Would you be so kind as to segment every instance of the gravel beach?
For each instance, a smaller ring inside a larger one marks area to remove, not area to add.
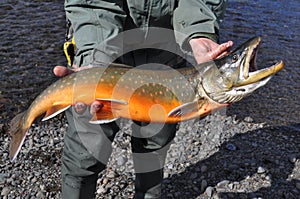
[[[202,120],[185,122],[181,124],[176,137],[169,151],[165,167],[165,173],[163,185],[163,198],[196,198],[200,199],[213,198],[299,198],[300,194],[300,187],[299,126],[273,127],[262,124],[253,123],[251,118],[246,118],[242,121],[238,121],[234,117],[226,116],[226,110],[208,116]],[[1,166],[0,180],[1,198],[60,198],[60,186],[61,182],[60,175],[60,159],[63,146],[63,134],[67,128],[63,114],[61,116],[45,123],[38,123],[32,127],[16,162],[10,163],[8,157],[9,138],[1,134],[2,145],[0,149],[2,156],[0,160]],[[113,144],[114,150],[106,170],[99,175],[97,191],[97,198],[132,198],[134,191],[133,187],[134,183],[133,165],[130,147],[130,121],[122,119],[121,124],[122,130],[118,134]]]

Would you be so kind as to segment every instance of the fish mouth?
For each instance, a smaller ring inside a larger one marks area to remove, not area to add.
[[[279,71],[284,67],[283,61],[280,61],[273,65],[269,67],[263,69],[257,70],[256,59],[259,45],[261,41],[261,37],[255,37],[255,38],[251,40],[248,49],[248,51],[241,68],[240,75],[238,82],[236,82],[235,87],[238,87],[247,85],[257,83],[264,80],[264,79],[272,77],[275,74]]]

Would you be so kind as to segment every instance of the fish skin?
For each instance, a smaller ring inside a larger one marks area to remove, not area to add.
[[[211,98],[218,92],[229,91],[234,88],[235,81],[242,85],[240,78],[229,83],[220,81],[224,79],[220,71],[229,68],[224,64],[229,64],[232,79],[240,77],[237,73],[241,71],[245,73],[246,69],[242,68],[235,71],[231,68],[248,67],[244,66],[234,65],[231,60],[233,55],[228,56],[214,61],[208,62],[192,67],[183,68],[178,70],[171,69],[157,70],[152,70],[140,68],[135,68],[119,65],[111,65],[108,67],[92,67],[69,75],[60,79],[51,85],[39,95],[25,112],[19,114],[12,120],[9,132],[12,137],[10,147],[10,157],[11,161],[15,160],[18,153],[26,136],[27,131],[35,120],[45,114],[43,121],[49,119],[72,106],[77,102],[81,102],[88,105],[97,100],[103,105],[100,110],[91,117],[91,123],[103,123],[111,121],[117,118],[126,118],[138,121],[146,122],[169,123],[174,123],[205,116],[211,112],[228,105],[234,101],[227,102],[223,99],[219,101]],[[247,55],[249,47],[260,43],[256,37],[242,45],[234,52]],[[271,72],[264,72],[262,76],[259,71],[251,78],[259,82],[260,79],[273,75],[283,67],[283,63],[279,63],[277,68]],[[241,100],[244,96],[244,94],[235,99]],[[214,80],[215,76],[221,79]],[[247,84],[251,84],[254,82],[248,81]]]

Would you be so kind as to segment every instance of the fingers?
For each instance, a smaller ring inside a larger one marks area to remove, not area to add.
[[[81,114],[83,114],[85,111],[87,107],[87,105],[85,103],[81,102],[76,102],[74,106],[74,111],[75,109],[76,113]]]
[[[211,59],[215,59],[220,58],[224,56],[229,54],[230,52],[231,47],[233,46],[233,42],[232,41],[228,41],[228,42],[221,44],[216,48],[212,50],[210,55],[211,57]]]
[[[66,68],[68,67],[62,66],[56,66],[55,68],[54,66],[53,72],[56,76],[61,77],[68,75],[76,71]]]
[[[95,101],[91,104],[90,109],[90,114],[93,115],[97,112],[100,111],[103,106],[103,104],[98,101]]]
[[[56,76],[61,77],[63,77],[78,71],[86,69],[92,68],[95,66],[84,66],[80,67],[72,66],[75,68],[71,69],[70,69],[64,66],[55,66],[53,70],[53,72]]]
[[[85,112],[88,106],[88,105],[82,102],[76,102],[74,105],[74,109],[76,113],[81,115],[82,114]],[[97,112],[100,111],[103,106],[103,104],[97,101],[94,101],[90,106],[90,114],[93,115]]]

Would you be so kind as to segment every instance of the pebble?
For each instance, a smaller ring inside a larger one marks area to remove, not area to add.
[[[237,149],[237,148],[234,144],[230,143],[229,143],[227,144],[226,145],[226,149],[232,151],[236,151]]]
[[[206,191],[206,189],[208,185],[208,184],[206,180],[202,180],[201,183],[201,191],[202,193],[205,189]]]
[[[37,177],[33,177],[31,181],[33,183],[37,182]]]
[[[118,157],[117,160],[117,164],[118,166],[122,166],[127,162],[127,158],[122,155],[123,156]]]
[[[102,182],[102,185],[104,185],[108,184],[108,179],[106,178],[104,178]]]
[[[97,187],[97,194],[103,194],[107,192],[107,191],[104,187],[103,189],[103,185],[102,187],[101,185]]]
[[[113,171],[109,171],[109,173],[105,176],[108,178],[115,178],[116,177],[116,173]]]
[[[36,198],[40,199],[45,198],[45,197],[42,191],[40,191],[36,194]]]
[[[207,168],[208,169],[206,165],[202,165],[204,166],[201,166],[201,173],[203,173],[207,172]]]
[[[210,186],[208,186],[205,191],[205,192],[208,197],[212,197],[214,190],[214,188]]]
[[[297,157],[294,155],[290,155],[288,158],[288,159],[291,163],[295,163],[297,161]]]
[[[218,183],[217,182],[217,187],[222,188],[226,187],[229,183],[229,181],[228,180],[224,180],[222,181]]]
[[[249,117],[245,117],[244,120],[244,121],[249,123],[253,122],[253,118]]]
[[[258,175],[259,174],[262,174],[266,172],[266,169],[260,166],[259,166],[257,170]]]
[[[296,185],[296,187],[299,191],[300,189],[300,182],[297,182]]]
[[[9,194],[10,190],[10,188],[6,187],[4,187],[1,192],[1,196],[7,196]]]

